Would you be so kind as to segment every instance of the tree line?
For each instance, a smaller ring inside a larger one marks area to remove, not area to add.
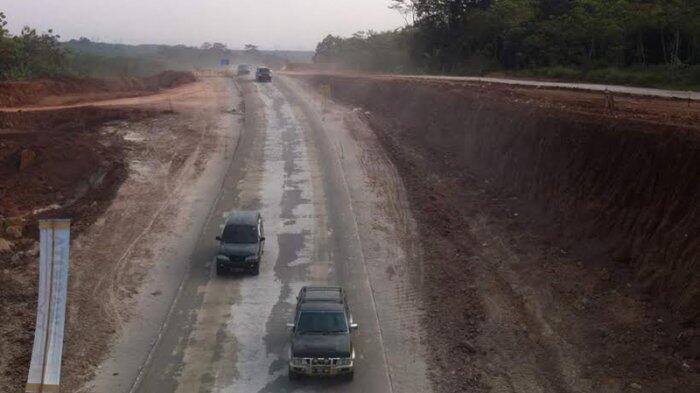
[[[381,33],[371,32],[345,38],[329,36],[318,45],[316,55],[317,62],[338,62],[373,70],[389,65],[388,69],[409,68],[415,71],[446,73],[481,73],[497,70],[526,70],[565,67],[576,69],[590,69],[610,67],[635,69],[662,67],[666,70],[681,70],[700,64],[700,1],[696,0],[393,0],[392,7],[406,16],[407,26],[394,31]],[[406,64],[399,68],[393,59],[407,59]],[[700,80],[700,72],[696,68],[693,72]],[[392,49],[384,55],[387,46]]]
[[[260,50],[255,44],[246,44],[244,50],[230,49],[222,42],[205,42],[198,47],[182,45],[163,45],[153,44],[133,45],[96,42],[84,37],[64,41],[51,30],[42,34],[31,27],[25,27],[15,36],[6,29],[7,23],[5,14],[0,10],[0,81],[28,80],[63,75],[73,75],[99,77],[130,76],[150,76],[169,69],[176,70],[189,70],[200,68],[218,67],[221,59],[228,58],[234,61],[256,62],[281,67],[286,61],[309,62],[312,52],[288,51],[272,51]]]
[[[10,35],[5,27],[7,23],[5,14],[0,11],[0,80],[6,80],[29,79],[59,73],[66,65],[66,55],[58,40],[60,37],[51,30],[42,34],[31,28],[25,26],[18,36]]]

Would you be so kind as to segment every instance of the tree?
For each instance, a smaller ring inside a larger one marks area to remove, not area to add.
[[[321,63],[329,63],[333,61],[338,55],[342,44],[343,39],[339,37],[335,36],[329,34],[317,45],[314,57],[314,62]]]
[[[215,42],[211,45],[211,49],[218,52],[224,52],[228,50],[226,45],[222,43],[216,42]]]
[[[6,17],[4,13],[2,12],[0,12],[0,39],[4,38],[6,36],[8,32],[5,28],[5,27],[7,24]]]
[[[5,14],[0,11],[0,80],[29,79],[54,75],[65,71],[66,61],[66,53],[61,47],[59,42],[60,36],[50,30],[46,33],[40,33],[29,27],[24,27],[18,36],[11,35],[5,28],[7,24]]]
[[[415,24],[416,20],[416,7],[420,0],[392,0],[392,3],[389,8],[397,11],[401,14],[405,21],[406,25],[411,25]]]

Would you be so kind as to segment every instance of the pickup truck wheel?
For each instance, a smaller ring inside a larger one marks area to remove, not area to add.
[[[254,275],[259,275],[260,269],[260,262],[256,263],[254,267],[251,269],[251,273]]]
[[[222,267],[218,265],[216,267],[216,274],[219,275],[223,275],[224,273],[224,271]]]
[[[343,378],[343,380],[348,381],[352,381],[354,377],[354,371],[353,371],[349,373],[344,375]]]

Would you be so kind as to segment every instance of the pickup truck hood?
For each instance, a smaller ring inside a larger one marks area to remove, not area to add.
[[[228,256],[245,256],[256,255],[258,250],[258,244],[222,244],[220,247],[220,254]]]
[[[330,334],[326,335],[318,334],[306,334],[304,335],[294,335],[292,341],[292,356],[297,357],[337,358],[350,357],[352,350],[352,346],[349,334]]]

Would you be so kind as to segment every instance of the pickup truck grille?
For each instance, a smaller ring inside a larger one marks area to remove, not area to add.
[[[243,262],[245,261],[247,257],[245,256],[239,256],[233,255],[235,256],[228,256],[229,260],[232,262]]]
[[[302,364],[306,365],[319,366],[324,366],[337,365],[339,358],[303,358],[302,360]]]

